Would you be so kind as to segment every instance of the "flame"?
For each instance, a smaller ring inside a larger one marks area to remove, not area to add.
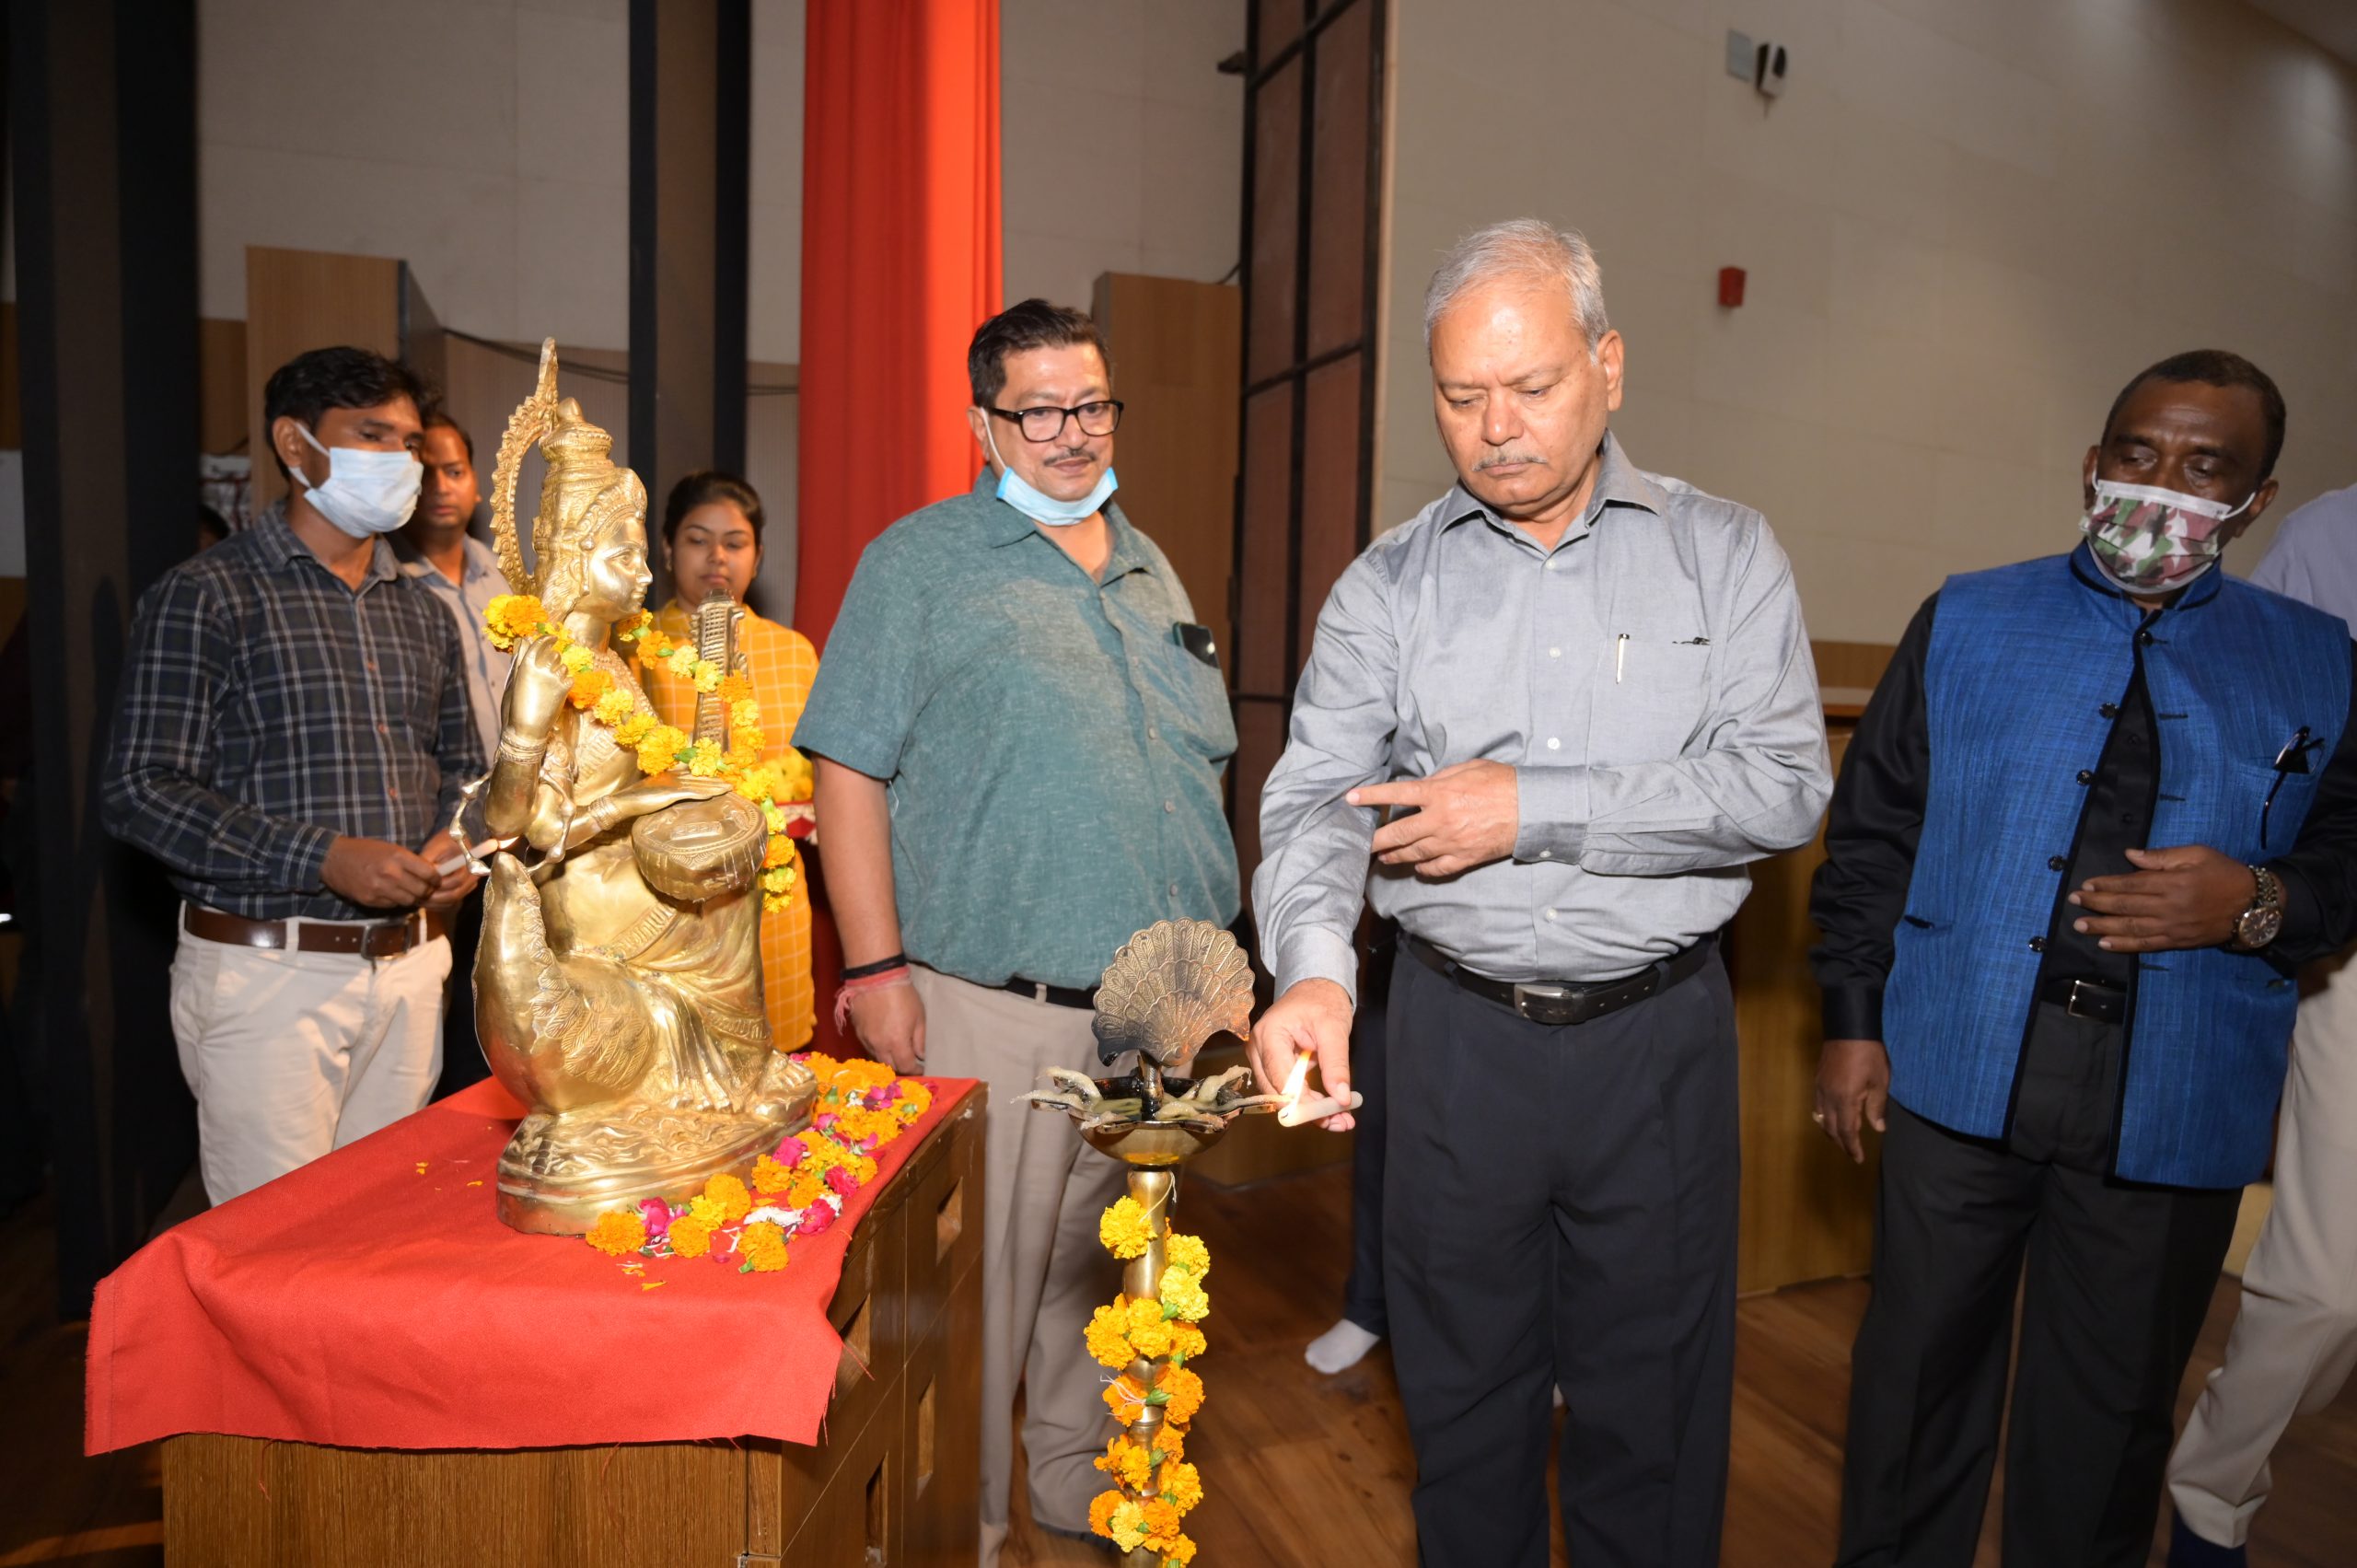
[[[1281,1092],[1287,1101],[1298,1104],[1306,1089],[1307,1074],[1314,1062],[1314,1052],[1306,1050],[1299,1051]]]

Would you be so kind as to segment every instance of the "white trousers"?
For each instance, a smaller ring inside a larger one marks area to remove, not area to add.
[[[198,1106],[201,1172],[209,1199],[216,1205],[413,1112],[429,1101],[440,1072],[443,989],[451,963],[449,942],[439,937],[390,959],[226,945],[182,932],[171,970],[171,1012],[180,1066]]]
[[[2354,948],[2324,966],[2328,973],[2305,976],[2278,1132],[2272,1207],[2243,1275],[2240,1307],[2222,1367],[2211,1375],[2172,1456],[2167,1479],[2177,1512],[2193,1532],[2221,1545],[2242,1545],[2270,1486],[2270,1454],[2290,1419],[2329,1404],[2357,1365],[2357,964]]]
[[[990,1110],[985,1149],[981,1463],[981,1568],[993,1568],[1008,1532],[1015,1436],[1013,1412],[1018,1381],[1025,1390],[1024,1446],[1032,1516],[1051,1527],[1085,1532],[1090,1499],[1111,1484],[1092,1465],[1117,1429],[1101,1395],[1110,1378],[1086,1354],[1084,1330],[1097,1307],[1109,1304],[1120,1287],[1120,1268],[1097,1240],[1100,1214],[1124,1190],[1123,1166],[1086,1144],[1063,1112],[1036,1110],[1015,1098],[1044,1085],[1043,1071],[1051,1064],[1100,1075],[1090,1010],[1057,1006],[919,968],[911,975],[925,1010],[927,1074],[983,1080]]]

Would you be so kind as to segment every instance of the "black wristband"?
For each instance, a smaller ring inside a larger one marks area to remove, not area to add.
[[[907,967],[908,960],[904,953],[896,953],[888,958],[871,963],[848,967],[842,970],[839,979],[845,981],[862,979]]]

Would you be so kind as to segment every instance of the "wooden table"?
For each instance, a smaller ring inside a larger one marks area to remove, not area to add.
[[[853,1242],[829,1317],[845,1342],[824,1440],[813,1448],[763,1440],[508,1450],[414,1451],[346,1448],[207,1434],[173,1436],[164,1443],[165,1551],[175,1568],[323,1568],[327,1565],[517,1568],[732,1568],[786,1563],[819,1568],[880,1563],[969,1568],[978,1551],[982,1140],[988,1103],[979,1084],[970,1087],[881,1193]]]

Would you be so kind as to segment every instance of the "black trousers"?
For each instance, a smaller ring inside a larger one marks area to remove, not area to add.
[[[1738,1176],[1736,1055],[1727,978],[1719,963],[1650,1000],[1580,1027],[1545,1028],[1469,994],[1404,955],[1394,976],[1389,1011],[1384,1260],[1394,1361],[1419,1467],[1413,1498],[1422,1562],[1431,1568],[1544,1568],[1549,1555],[1545,1481],[1554,1385],[1567,1397],[1560,1493],[1572,1558],[1582,1568],[1701,1568],[1717,1562],[1728,1465]]]
[[[1344,1287],[1343,1318],[1379,1338],[1389,1333],[1383,1278],[1383,1202],[1387,1112],[1387,1021],[1392,961],[1387,953],[1367,967],[1354,1018],[1352,1041],[1352,1086],[1364,1101],[1354,1114],[1356,1127],[1353,1148],[1353,1264]]]
[[[1854,1345],[1839,1562],[1842,1568],[1968,1568],[1975,1555],[1998,1442],[2018,1285],[2021,1323],[2007,1446],[2003,1560],[2007,1568],[2134,1568],[2147,1561],[2172,1434],[2174,1402],[2233,1233],[2240,1192],[2128,1184],[1996,1142],[1961,1137],[1890,1103],[1875,1219],[1874,1294]],[[2030,1145],[2066,1150],[2083,1144],[2062,1121],[2033,1131]],[[2057,1082],[2072,1076],[2049,1039],[2046,1067]],[[2107,1081],[2096,1064],[2087,1081]]]

